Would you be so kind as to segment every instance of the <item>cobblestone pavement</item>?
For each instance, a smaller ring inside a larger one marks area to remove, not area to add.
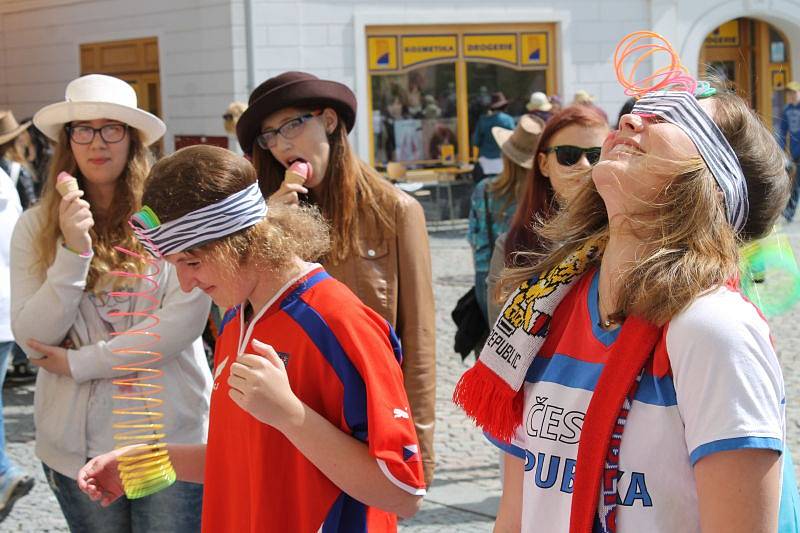
[[[455,383],[466,367],[452,350],[454,330],[449,314],[456,301],[473,284],[470,252],[462,230],[431,233],[435,292],[437,304],[437,339],[438,369],[436,450],[438,455],[436,478],[421,510],[413,519],[403,522],[400,529],[405,533],[429,533],[442,531],[463,533],[491,531],[500,491],[496,451],[450,401]],[[30,495],[18,502],[9,518],[0,525],[0,531],[61,532],[67,529],[55,499],[46,484],[38,462],[33,455],[32,386],[7,387],[4,391],[5,417],[9,453],[18,463],[36,476],[37,483]],[[793,311],[770,321],[783,367],[787,393],[787,432],[796,465],[800,466],[800,351],[797,347],[800,340],[800,305]],[[784,228],[792,243],[796,253],[800,258],[800,221]]]

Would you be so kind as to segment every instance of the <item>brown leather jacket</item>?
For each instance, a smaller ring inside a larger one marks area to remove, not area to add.
[[[374,228],[368,229],[360,239],[360,253],[337,265],[325,264],[326,271],[349,287],[363,302],[383,316],[395,329],[402,345],[404,382],[421,448],[426,483],[429,487],[433,477],[435,457],[434,451],[435,397],[435,316],[430,251],[424,213],[419,203],[403,192],[396,190],[395,215],[396,235],[382,235]]]

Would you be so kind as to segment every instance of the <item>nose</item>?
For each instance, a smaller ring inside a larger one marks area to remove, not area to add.
[[[197,282],[195,278],[191,274],[186,271],[186,268],[181,265],[176,267],[176,272],[180,286],[182,291],[187,293],[197,286]]]
[[[278,134],[275,139],[274,145],[270,150],[275,158],[279,160],[279,161],[283,160],[282,155],[292,149],[293,145],[291,141]]]
[[[96,148],[100,149],[107,148],[107,142],[103,139],[100,131],[95,131],[94,136],[91,143],[90,148]]]
[[[591,165],[587,157],[586,153],[583,153],[577,163],[573,165],[572,169],[578,171],[585,171],[591,169]]]
[[[623,115],[619,122],[619,131],[627,131],[635,133],[642,131],[643,127],[643,120],[641,116],[632,113],[628,113],[630,114]]]

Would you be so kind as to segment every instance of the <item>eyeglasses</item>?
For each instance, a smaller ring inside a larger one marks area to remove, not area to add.
[[[227,121],[229,121],[233,119],[234,117],[232,113],[226,113],[222,115],[222,118]]]
[[[70,138],[74,143],[82,145],[87,145],[92,143],[98,131],[101,138],[104,142],[111,144],[121,142],[126,134],[128,127],[126,124],[116,123],[111,124],[107,124],[99,128],[93,128],[87,125],[73,126],[67,125],[65,128]]]
[[[590,165],[595,165],[599,160],[601,151],[601,147],[592,147],[586,148],[570,145],[562,145],[546,148],[545,153],[555,152],[558,163],[564,166],[575,166],[580,160],[585,153],[586,158]]]
[[[291,119],[285,122],[277,128],[263,131],[258,135],[256,139],[260,147],[265,150],[272,148],[276,145],[278,134],[286,139],[292,139],[297,137],[301,132],[305,123],[312,118],[320,115],[323,110],[317,110]]]

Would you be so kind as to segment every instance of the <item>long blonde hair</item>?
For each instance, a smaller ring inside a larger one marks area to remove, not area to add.
[[[395,231],[393,186],[376,171],[356,156],[349,142],[344,122],[340,118],[336,127],[328,137],[330,144],[330,153],[326,174],[321,184],[314,192],[314,202],[330,225],[331,247],[326,259],[333,264],[344,262],[349,256],[359,253],[359,237],[370,231],[378,230],[378,235],[392,235]],[[254,143],[253,148],[253,162],[258,174],[259,185],[265,198],[277,191],[283,180],[285,169],[271,154]]]
[[[655,161],[659,165],[667,163],[678,169],[653,201],[637,217],[634,230],[648,252],[624,273],[619,283],[620,289],[615,316],[618,320],[634,314],[662,326],[704,292],[723,285],[737,275],[738,245],[742,242],[766,235],[788,199],[790,182],[784,166],[784,156],[768,130],[742,99],[732,93],[720,92],[715,97],[714,119],[737,155],[747,182],[750,207],[748,220],[738,236],[727,221],[724,203],[713,176],[700,158],[679,162]],[[559,264],[567,256],[588,241],[602,241],[608,237],[608,219],[604,202],[590,180],[570,205],[538,230],[550,241],[549,249],[532,260],[536,266],[504,270],[499,293],[506,294],[522,282]]]
[[[94,254],[87,279],[87,291],[98,292],[104,289],[104,277],[113,270],[139,273],[144,271],[145,261],[115,251],[113,246],[119,246],[135,252],[145,253],[128,225],[128,218],[140,208],[143,185],[151,166],[150,152],[143,144],[138,130],[129,127],[130,143],[127,165],[117,181],[109,213],[100,213],[95,208],[91,208],[95,223],[90,232]],[[72,152],[66,131],[62,129],[50,166],[48,178],[44,184],[39,206],[43,213],[42,233],[34,241],[36,264],[42,273],[53,263],[61,233],[59,222],[59,205],[62,198],[55,187],[56,177],[61,171],[65,171],[77,178],[80,188],[84,190],[85,179],[82,175]]]

